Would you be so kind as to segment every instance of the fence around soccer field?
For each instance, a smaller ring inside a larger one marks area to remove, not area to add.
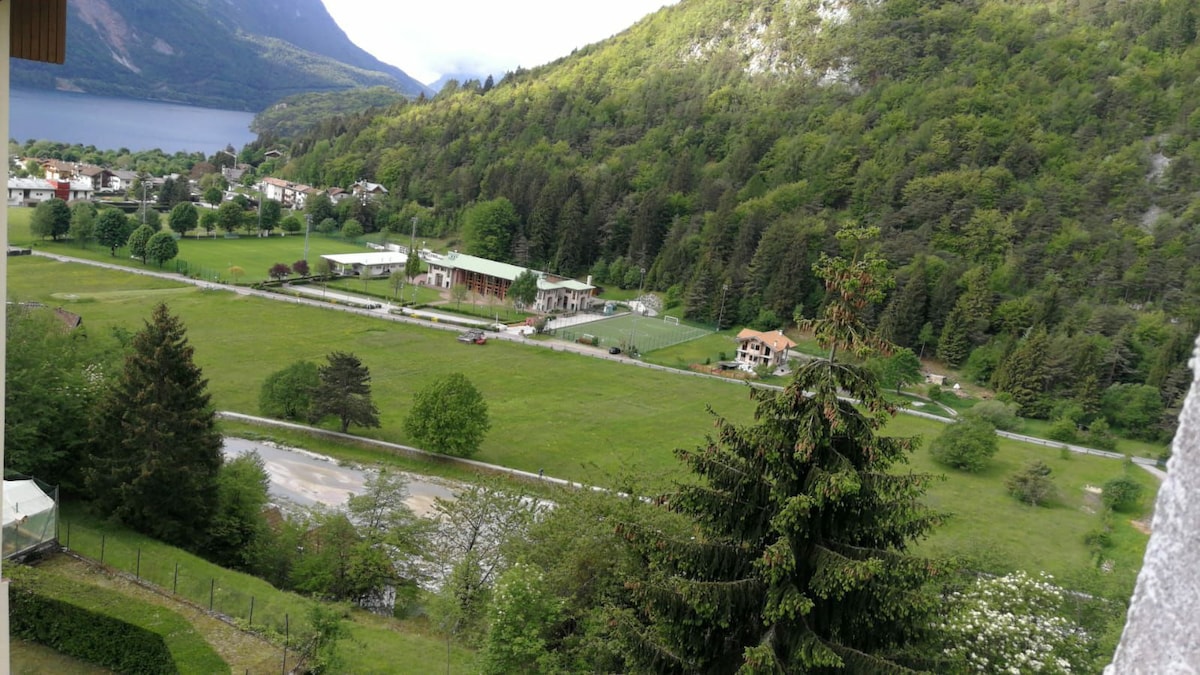
[[[639,354],[644,354],[709,335],[713,331],[684,324],[669,323],[658,317],[645,317],[634,314],[626,314],[559,329],[553,329],[548,332],[557,338],[574,342],[583,339],[598,347],[617,347],[627,351],[635,345]]]

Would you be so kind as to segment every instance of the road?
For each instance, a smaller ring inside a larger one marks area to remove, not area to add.
[[[318,504],[334,507],[343,506],[351,495],[363,494],[368,473],[358,468],[340,465],[332,458],[300,449],[290,448],[226,436],[224,450],[226,457],[235,457],[254,452],[259,454],[270,477],[269,495],[308,508]],[[435,498],[453,499],[455,495],[450,483],[429,477],[405,473],[408,479],[406,504],[418,515],[430,515]]]

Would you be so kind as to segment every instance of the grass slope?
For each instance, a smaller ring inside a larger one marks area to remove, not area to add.
[[[308,629],[308,612],[315,601],[290,592],[282,591],[255,577],[222,568],[189,553],[96,518],[77,508],[65,508],[60,527],[60,540],[67,541],[67,522],[71,523],[70,549],[93,560],[100,557],[100,534],[104,534],[104,560],[107,565],[132,574],[137,569],[140,550],[140,577],[170,592],[176,564],[179,570],[179,595],[198,606],[207,608],[210,588],[214,589],[214,610],[245,623],[248,618],[251,597],[255,598],[253,627],[273,636],[274,645],[229,633],[227,624],[211,625],[212,618],[188,605],[176,609],[190,618],[239,674],[247,667],[252,672],[278,672],[282,657],[284,615],[287,615],[292,638]],[[419,621],[400,621],[355,610],[352,614],[351,640],[343,644],[340,652],[345,661],[346,673],[426,673],[446,667],[447,643]],[[455,672],[464,672],[475,656],[459,645],[451,645],[449,658]],[[121,587],[123,592],[136,593],[128,582],[110,580],[107,584]],[[72,568],[70,574],[88,579],[94,572]]]

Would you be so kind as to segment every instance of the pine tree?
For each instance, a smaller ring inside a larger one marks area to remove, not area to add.
[[[757,405],[755,424],[740,426],[718,417],[718,436],[703,447],[676,453],[700,479],[683,484],[664,503],[695,521],[695,536],[682,541],[626,524],[620,530],[649,563],[649,576],[632,584],[636,608],[617,613],[616,625],[634,667],[660,672],[902,672],[917,661],[907,650],[924,639],[937,599],[924,591],[938,566],[907,554],[908,545],[927,534],[939,519],[920,502],[930,477],[890,471],[912,451],[913,440],[876,434],[891,412],[868,369],[831,360],[814,360],[800,368],[785,391],[751,390]],[[815,271],[827,281],[828,299],[824,318],[811,322],[829,352],[867,353],[879,341],[861,332],[857,313],[875,298],[884,282],[870,257],[856,254],[852,261],[829,257]],[[838,394],[860,400],[860,408]]]
[[[142,330],[135,337],[120,380],[99,405],[93,452],[85,480],[99,508],[135,529],[165,542],[196,549],[217,505],[217,474],[222,462],[221,441],[201,370],[193,363],[193,348],[189,345],[182,322],[170,314],[165,304],[159,304]]]
[[[1046,384],[1049,379],[1046,374],[1047,354],[1049,346],[1049,337],[1044,327],[1040,326],[1020,342],[1017,346],[999,366],[994,376],[994,385],[998,391],[1011,394],[1014,400],[1020,407],[1019,411],[1022,416],[1043,418],[1049,416],[1050,406],[1046,396]]]
[[[328,364],[319,368],[319,383],[312,395],[313,417],[316,421],[331,415],[338,417],[341,432],[345,433],[351,423],[366,427],[379,427],[378,410],[371,398],[370,376],[369,369],[363,365],[356,355],[336,351],[328,355]]]
[[[965,362],[970,352],[971,347],[965,311],[961,306],[956,304],[954,308],[947,317],[937,344],[937,357],[949,366],[956,367]]]
[[[915,348],[919,342],[919,336],[926,319],[928,289],[924,259],[917,261],[905,285],[888,305],[881,318],[878,330],[881,338],[900,346]]]

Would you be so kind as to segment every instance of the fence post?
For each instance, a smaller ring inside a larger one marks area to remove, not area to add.
[[[179,564],[177,561],[174,566],[174,571],[172,593],[173,595],[177,594],[177,590],[178,572]]]
[[[249,614],[248,625],[252,627],[255,599],[253,595],[251,598]]]
[[[215,577],[210,578],[210,604],[209,608],[210,612],[213,611],[214,598],[215,592]]]
[[[66,532],[66,548],[70,548],[70,540],[71,524],[69,520],[66,524],[67,531]]]
[[[286,675],[287,650],[289,638],[289,615],[285,612],[285,640],[283,652],[283,665],[282,672]]]
[[[106,539],[106,535],[102,532],[101,547],[100,558],[100,562],[103,566],[104,562],[105,549]]]
[[[135,572],[135,578],[140,580],[140,562],[141,552],[139,547],[137,550],[137,556]]]

